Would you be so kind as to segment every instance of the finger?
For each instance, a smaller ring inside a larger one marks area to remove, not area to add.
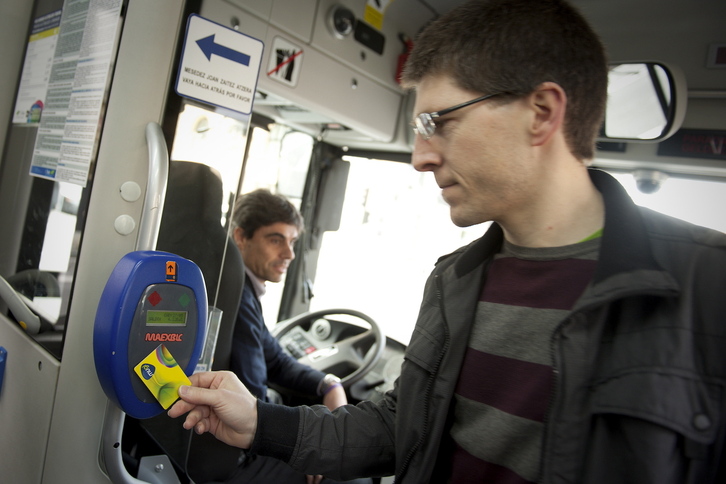
[[[192,410],[196,405],[186,402],[180,399],[171,406],[167,412],[170,417],[175,418],[180,416]]]
[[[203,406],[192,406],[192,410],[188,414],[184,421],[183,427],[188,430],[193,428],[200,422],[208,419],[210,412],[209,407]],[[169,416],[173,416],[170,409]]]
[[[219,397],[218,392],[214,390],[211,390],[205,387],[201,387],[182,385],[178,391],[180,398],[192,407],[199,405],[205,405],[212,406],[219,401]]]
[[[180,398],[168,411],[168,415],[173,418],[178,417],[192,410],[196,406],[196,402],[188,402],[183,399],[183,393],[185,396],[189,386],[183,385],[178,389],[178,394]],[[198,386],[204,388],[211,388],[218,375],[212,372],[203,372],[192,374],[189,378],[193,386]],[[192,393],[192,398],[194,398],[194,393]]]
[[[194,430],[197,434],[201,435],[209,430],[208,419],[207,421],[206,419],[199,422],[194,426]]]
[[[194,428],[198,425],[201,420],[201,419],[198,414],[194,414],[190,413],[185,419],[182,425],[184,429],[188,430]]]
[[[205,388],[211,388],[213,383],[217,377],[217,372],[199,372],[191,375],[189,378],[193,386]]]

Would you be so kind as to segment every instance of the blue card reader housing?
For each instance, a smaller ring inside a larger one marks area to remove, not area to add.
[[[130,416],[141,419],[156,416],[164,410],[134,371],[134,367],[162,343],[188,376],[194,371],[204,345],[208,307],[204,280],[200,269],[191,261],[170,253],[158,251],[137,251],[128,254],[119,261],[108,280],[101,297],[95,318],[93,342],[95,367],[101,385],[108,398]]]

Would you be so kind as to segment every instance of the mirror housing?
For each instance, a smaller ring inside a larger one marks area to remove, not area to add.
[[[687,101],[687,88],[684,74],[678,67],[655,61],[612,63],[609,76],[607,108],[605,118],[598,141],[651,143],[660,141],[669,137],[679,129],[685,116]]]

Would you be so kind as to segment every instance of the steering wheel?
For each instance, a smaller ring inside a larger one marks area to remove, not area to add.
[[[271,332],[278,340],[293,329],[315,321],[325,316],[344,314],[354,316],[367,322],[371,329],[359,334],[337,341],[327,348],[318,348],[315,352],[298,358],[299,362],[328,374],[328,369],[340,364],[345,364],[357,368],[346,376],[341,377],[341,383],[346,389],[361,379],[370,371],[382,356],[385,345],[385,337],[377,323],[370,317],[363,313],[349,309],[328,309],[303,313],[278,324]],[[363,357],[359,348],[364,347],[372,338],[373,340],[370,348]]]

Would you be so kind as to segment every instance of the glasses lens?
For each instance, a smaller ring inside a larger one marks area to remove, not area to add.
[[[416,117],[415,122],[415,128],[417,133],[422,137],[427,140],[433,136],[436,126],[434,122],[429,113],[421,113]]]

